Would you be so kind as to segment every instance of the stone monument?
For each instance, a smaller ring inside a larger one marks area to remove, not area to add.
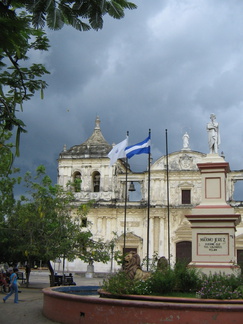
[[[216,115],[212,113],[210,116],[211,121],[207,124],[208,140],[209,147],[210,151],[210,154],[218,154],[219,147],[220,143],[220,138],[219,127],[218,122],[215,121],[216,117]]]
[[[199,205],[192,209],[192,214],[185,217],[190,221],[192,230],[192,260],[189,266],[196,268],[207,274],[218,272],[229,274],[239,270],[237,264],[235,246],[235,230],[240,221],[241,215],[234,213],[234,209],[226,203],[226,180],[229,169],[229,163],[224,160],[224,158],[218,155],[218,147],[220,142],[219,135],[219,130],[218,123],[215,122],[215,115],[211,113],[211,123],[207,124],[208,138],[210,153],[197,165],[201,173],[202,187],[202,199]]]

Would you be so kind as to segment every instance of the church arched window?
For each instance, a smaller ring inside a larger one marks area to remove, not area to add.
[[[80,192],[81,190],[81,173],[77,171],[77,173],[76,171],[73,175],[73,186],[74,192]]]
[[[100,190],[100,173],[96,171],[93,173],[93,191],[95,192],[99,192]]]

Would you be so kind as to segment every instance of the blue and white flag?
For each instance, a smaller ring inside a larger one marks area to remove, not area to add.
[[[125,150],[126,156],[127,158],[131,158],[133,156],[137,154],[144,154],[142,153],[149,154],[150,152],[150,144],[151,140],[149,135],[145,140],[137,144],[130,146],[126,147]]]
[[[114,146],[110,152],[109,152],[108,156],[110,159],[110,166],[112,166],[117,160],[117,159],[121,158],[125,158],[126,157],[125,148],[127,147],[128,143],[128,136],[126,139]]]

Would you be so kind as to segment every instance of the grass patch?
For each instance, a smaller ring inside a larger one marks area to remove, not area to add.
[[[196,293],[182,292],[173,292],[169,293],[163,294],[164,295],[160,297],[172,297],[187,298],[197,298]]]

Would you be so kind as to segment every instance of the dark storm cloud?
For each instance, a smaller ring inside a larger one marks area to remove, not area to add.
[[[152,0],[139,2],[137,10],[127,12],[124,20],[116,21],[105,16],[104,29],[98,32],[93,31],[81,33],[67,27],[58,32],[47,32],[50,38],[51,48],[49,52],[41,56],[33,56],[31,60],[40,59],[52,73],[46,78],[49,86],[42,101],[37,96],[25,106],[25,110],[21,117],[27,124],[29,133],[22,136],[21,157],[18,162],[22,167],[32,169],[41,163],[47,164],[54,180],[56,176],[57,158],[65,143],[68,147],[84,142],[92,133],[96,116],[100,115],[102,132],[109,143],[118,142],[124,139],[127,129],[130,133],[130,145],[142,140],[147,136],[150,127],[152,131],[152,153],[155,161],[160,155],[165,154],[165,129],[168,129],[170,152],[182,149],[182,136],[187,131],[190,136],[190,145],[193,150],[208,153],[206,124],[209,120],[210,113],[214,112],[220,125],[222,143],[220,149],[225,155],[232,169],[242,169],[243,121],[243,77],[243,3],[239,1],[217,0]],[[140,164],[136,159],[135,168]]]

